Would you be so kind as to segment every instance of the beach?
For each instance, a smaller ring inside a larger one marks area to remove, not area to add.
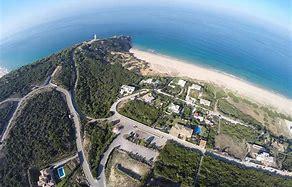
[[[197,80],[202,81],[213,83],[221,87],[223,87],[235,92],[241,96],[246,97],[253,101],[266,106],[271,106],[281,112],[287,114],[292,115],[292,99],[287,98],[275,92],[265,89],[234,76],[212,69],[203,67],[195,64],[180,60],[167,56],[155,53],[144,51],[134,48],[129,51],[134,54],[134,56],[149,63],[151,69],[153,70],[154,74],[168,75],[169,76],[186,77]]]
[[[0,67],[0,78],[9,72],[8,71],[8,70]]]

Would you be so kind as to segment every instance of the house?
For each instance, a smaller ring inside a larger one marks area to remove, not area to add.
[[[200,121],[201,122],[205,121],[204,120],[204,117],[199,114],[201,113],[197,112],[194,112],[194,118]]]
[[[199,148],[200,147],[203,149],[205,149],[207,141],[206,143],[206,141],[201,139],[199,144]]]
[[[186,81],[181,79],[180,79],[177,84],[178,85],[182,87],[184,87],[186,83]]]
[[[211,105],[211,101],[203,99],[200,99],[200,104],[207,106],[210,106]]]
[[[176,105],[172,103],[168,106],[168,110],[171,112],[178,114],[180,113],[181,109],[179,105]]]
[[[135,87],[126,85],[122,85],[120,92],[121,96],[122,94],[123,96],[132,94],[135,90]]]
[[[152,101],[156,98],[154,97],[153,97],[151,93],[147,93],[149,94],[146,94],[139,99],[143,101],[144,101],[144,102],[149,104],[153,102]]]
[[[153,79],[149,78],[150,79],[143,80],[139,83],[141,84],[152,84]]]
[[[53,179],[51,174],[50,173],[50,168],[47,168],[42,170],[41,169],[39,178],[38,183],[37,181],[38,186],[43,187],[51,187],[55,186],[55,183]]]
[[[169,134],[171,134],[171,135],[179,138],[183,140],[185,140],[189,138],[191,138],[193,131],[192,129],[184,126],[183,125],[175,124],[170,130]]]
[[[250,148],[250,152],[249,153],[252,158],[256,158],[258,154],[263,152],[267,152],[266,148],[263,147],[259,145],[255,144],[249,144]]]
[[[192,84],[192,87],[191,85],[190,89],[194,89],[198,91],[202,90],[201,89],[201,86],[197,84]]]
[[[194,106],[196,101],[198,101],[196,99],[188,96],[186,96],[186,103],[189,105]]]
[[[270,156],[269,153],[265,152],[262,153],[257,155],[256,160],[261,162],[263,165],[268,166],[274,166],[276,165],[274,157]]]

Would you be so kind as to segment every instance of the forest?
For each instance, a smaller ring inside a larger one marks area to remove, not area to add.
[[[3,186],[28,186],[27,172],[30,167],[34,167],[41,169],[51,163],[59,160],[73,154],[76,150],[74,125],[69,116],[69,112],[63,96],[61,93],[53,90],[49,90],[34,96],[34,97],[29,100],[23,108],[20,114],[16,119],[10,132],[10,136],[7,140],[5,148],[0,163],[0,181],[3,181]]]
[[[75,55],[75,59],[77,64],[77,68],[79,73],[78,81],[76,91],[76,100],[79,108],[88,116],[95,118],[100,118],[109,116],[110,112],[109,110],[111,106],[116,100],[118,96],[120,88],[123,84],[136,84],[140,81],[141,77],[137,74],[124,68],[123,68],[121,64],[112,64],[108,58],[107,59],[107,54],[112,50],[122,50],[124,45],[126,45],[123,40],[118,38],[115,40],[103,40],[96,42],[89,46],[84,46],[80,51],[76,51]]]

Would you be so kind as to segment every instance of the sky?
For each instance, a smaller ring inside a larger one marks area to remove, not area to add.
[[[134,0],[58,0],[27,0],[23,1],[15,0],[0,0],[0,39],[22,30],[47,21],[52,21],[64,17],[83,12],[90,9],[106,7],[115,7],[131,5],[140,5],[145,6],[150,5],[173,5],[178,4],[181,6],[193,7],[199,4],[208,8],[214,8],[220,11],[228,12],[232,12],[241,16],[243,16],[251,20],[261,20],[276,25],[292,30],[292,0],[178,0],[174,1],[164,0],[142,0],[138,1]]]

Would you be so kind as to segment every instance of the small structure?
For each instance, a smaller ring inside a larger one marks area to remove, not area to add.
[[[268,166],[275,166],[275,162],[274,157],[270,156],[269,153],[265,152],[262,153],[258,155],[257,154],[256,160],[261,162],[263,165]]]
[[[168,106],[168,110],[171,112],[178,114],[180,113],[181,109],[179,105],[176,105],[172,103]]]
[[[53,179],[51,174],[50,173],[50,168],[47,168],[40,171],[41,176],[40,174],[39,178],[38,183],[37,181],[38,186],[43,187],[51,187],[55,186],[55,183]]]
[[[194,118],[200,121],[201,122],[205,121],[204,120],[204,117],[199,114],[201,113],[197,112],[194,112]]]
[[[57,170],[58,176],[60,179],[66,176],[65,171],[63,166],[59,167]]]
[[[211,101],[203,99],[200,99],[200,104],[207,106],[210,106],[211,105]]]
[[[201,139],[199,144],[199,148],[200,147],[203,149],[205,149],[207,141],[206,143],[206,141]]]
[[[94,34],[94,40],[97,40],[97,36],[98,35]]]
[[[177,84],[178,85],[182,87],[184,87],[186,83],[186,81],[181,79],[180,79]]]
[[[249,143],[250,147],[250,152],[249,152],[251,157],[254,158],[256,158],[258,154],[263,152],[267,152],[266,148],[263,147],[259,145],[255,144],[250,145]]]
[[[175,124],[170,130],[169,134],[171,134],[171,135],[179,138],[183,140],[186,140],[187,138],[191,138],[193,131],[192,129],[184,126],[183,125]]]
[[[186,99],[186,103],[189,105],[194,106],[197,100],[195,98],[191,97],[190,98],[187,94]]]
[[[202,90],[201,89],[201,86],[197,84],[192,84],[192,87],[191,85],[190,89],[194,89],[198,91]]]
[[[150,79],[143,80],[139,83],[143,84],[152,84],[153,79],[152,78],[148,78]]]
[[[151,102],[156,98],[154,97],[153,97],[151,93],[147,93],[149,94],[146,94],[140,98],[140,99],[146,103],[151,104],[149,103],[153,103]]]
[[[121,96],[122,94],[123,96],[132,94],[135,90],[135,87],[126,85],[122,85],[120,92]]]

